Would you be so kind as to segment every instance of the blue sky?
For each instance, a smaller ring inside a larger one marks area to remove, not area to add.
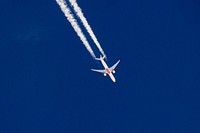
[[[119,59],[121,60],[115,75],[117,82],[113,83],[109,78],[97,73],[90,71],[91,68],[102,68],[101,63],[94,61],[78,37],[55,1],[39,0],[33,1],[1,1],[0,50],[0,132],[3,133],[67,133],[108,133],[112,132],[119,133],[175,133],[179,132],[183,133],[200,132],[200,106],[199,102],[200,86],[199,82],[200,80],[199,60],[200,56],[200,34],[199,1],[179,0],[158,1],[136,0],[116,1],[118,0],[85,1],[77,0],[108,58],[107,63],[111,66]],[[83,30],[96,54],[98,57],[100,53],[97,49],[85,30]]]

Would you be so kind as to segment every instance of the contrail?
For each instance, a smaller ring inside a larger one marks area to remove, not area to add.
[[[80,19],[87,31],[94,42],[103,56],[106,56],[102,48],[101,47],[101,46],[92,30],[86,19],[83,14],[83,13],[81,9],[78,5],[76,1],[77,0],[69,0],[70,3],[72,7],[73,7],[76,14]]]
[[[64,14],[67,18],[68,20],[71,24],[73,28],[77,34],[78,35],[85,46],[86,48],[89,52],[93,58],[97,58],[96,57],[86,38],[83,33],[80,27],[77,22],[74,18],[73,14],[71,14],[71,12],[65,0],[56,0],[57,3],[60,7]]]

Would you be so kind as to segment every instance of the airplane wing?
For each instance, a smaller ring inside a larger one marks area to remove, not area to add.
[[[107,73],[105,72],[107,71],[103,70],[91,69],[93,71],[103,73]]]
[[[110,68],[111,73],[116,67],[119,63],[120,61],[120,60],[116,63],[111,67]]]

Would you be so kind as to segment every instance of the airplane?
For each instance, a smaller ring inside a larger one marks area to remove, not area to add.
[[[120,61],[120,60],[111,67],[110,66],[110,69],[104,60],[105,56],[102,57],[100,54],[100,58],[94,58],[97,60],[101,61],[102,64],[104,68],[104,70],[91,69],[91,70],[96,72],[103,73],[105,77],[107,74],[108,74],[113,82],[116,82],[116,80],[112,73],[115,73],[115,70],[114,70]]]

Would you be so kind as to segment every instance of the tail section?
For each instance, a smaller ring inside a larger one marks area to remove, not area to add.
[[[95,58],[95,60],[99,60],[107,58],[106,57],[104,54],[103,58],[101,54],[100,57],[101,58]]]

